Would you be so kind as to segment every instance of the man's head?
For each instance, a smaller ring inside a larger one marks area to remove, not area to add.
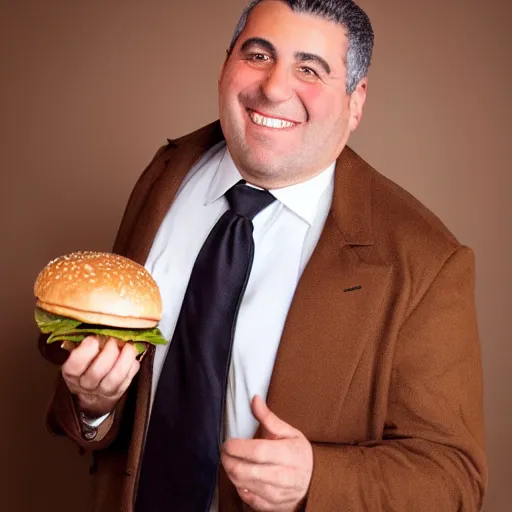
[[[360,121],[366,94],[367,76],[373,45],[373,32],[367,15],[350,0],[254,0],[245,10],[237,26],[219,81],[219,105],[221,125],[231,154],[242,175],[250,182],[270,188],[275,188],[303,181],[320,172],[336,159]]]

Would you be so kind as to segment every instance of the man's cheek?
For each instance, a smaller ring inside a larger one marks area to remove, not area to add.
[[[228,70],[225,75],[225,79],[226,87],[230,90],[236,91],[238,93],[256,88],[258,84],[262,82],[265,78],[265,74],[260,70],[253,69],[247,66],[243,61]]]
[[[308,112],[315,111],[322,108],[326,103],[330,103],[326,99],[324,92],[322,91],[322,87],[318,84],[306,84],[296,89],[297,93],[302,102],[305,106],[307,108]]]
[[[305,107],[307,111],[309,120],[313,122],[319,121],[325,124],[330,120],[334,123],[336,119],[342,117],[342,113],[348,111],[348,104],[345,108],[343,97],[333,92],[327,93],[324,86],[320,84],[307,84],[298,91],[298,96]]]

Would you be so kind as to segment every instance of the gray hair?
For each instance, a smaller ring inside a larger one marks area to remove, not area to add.
[[[352,93],[361,79],[367,76],[373,51],[374,35],[371,23],[366,13],[351,0],[279,0],[286,4],[295,12],[307,13],[322,17],[340,25],[346,30],[348,41],[348,48],[346,58],[347,77],[346,82],[347,95]],[[252,0],[242,13],[235,30],[228,52],[230,55],[245,26],[249,15],[256,5],[265,0]]]

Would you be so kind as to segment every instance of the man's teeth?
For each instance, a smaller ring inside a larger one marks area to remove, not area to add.
[[[280,129],[294,127],[295,123],[274,118],[268,118],[250,110],[249,114],[252,120],[255,124],[267,127],[272,128]]]

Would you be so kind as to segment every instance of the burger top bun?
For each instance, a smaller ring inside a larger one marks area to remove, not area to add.
[[[156,326],[162,315],[162,304],[158,286],[144,267],[124,257],[113,253],[89,252],[77,252],[62,256],[48,263],[38,276],[34,286],[37,307],[54,314],[82,321],[86,323],[125,328],[137,328],[146,329]]]

